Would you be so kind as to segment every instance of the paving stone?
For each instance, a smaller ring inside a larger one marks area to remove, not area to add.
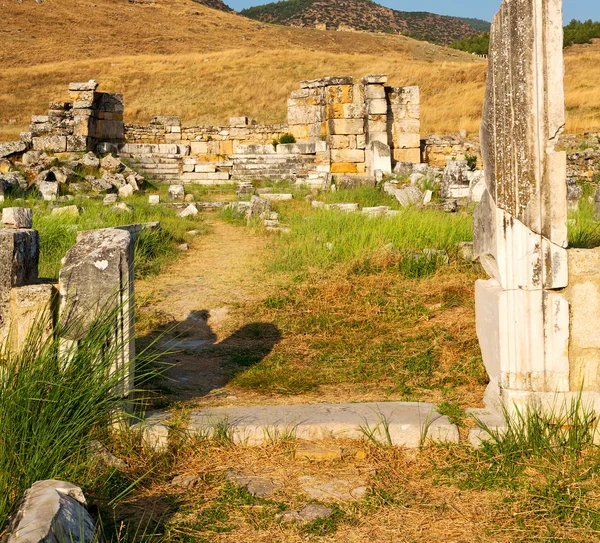
[[[195,410],[191,412],[188,430],[192,434],[197,433],[204,435],[213,431],[216,423],[226,419],[231,427],[235,443],[250,445],[260,445],[268,442],[267,430],[293,434],[296,438],[308,441],[320,441],[334,438],[365,439],[365,428],[374,435],[373,437],[383,443],[387,443],[387,437],[381,421],[387,421],[392,444],[412,448],[419,447],[425,434],[427,439],[444,442],[458,442],[459,436],[457,427],[449,422],[448,418],[437,413],[434,405],[428,403],[390,402],[389,403],[337,404],[263,406],[236,408],[212,408]]]
[[[310,504],[299,510],[292,510],[284,512],[276,517],[278,519],[283,523],[290,523],[295,522],[301,524],[307,524],[319,520],[326,519],[333,515],[334,510],[332,508],[316,504]]]
[[[199,483],[200,479],[198,476],[181,475],[173,478],[170,485],[174,486],[187,489],[195,487]]]
[[[311,476],[303,476],[298,479],[300,489],[313,499],[323,501],[348,501],[362,499],[367,493],[369,487],[367,481],[361,480],[334,479],[323,481]]]
[[[257,497],[264,498],[269,498],[278,490],[284,486],[281,483],[267,477],[250,475],[240,471],[230,470],[225,477],[226,481],[233,483],[245,489],[251,494]]]

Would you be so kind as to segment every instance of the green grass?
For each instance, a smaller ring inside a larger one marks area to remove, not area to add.
[[[146,196],[138,196],[126,200],[135,210],[131,213],[114,210],[109,206],[105,206],[102,201],[79,198],[61,205],[78,205],[84,210],[79,217],[51,216],[51,205],[32,198],[21,201],[8,200],[0,204],[0,208],[14,206],[32,207],[34,211],[34,228],[40,232],[40,277],[57,278],[61,265],[61,261],[67,252],[76,242],[77,232],[129,224],[160,221],[161,226],[160,230],[143,232],[136,242],[135,253],[135,268],[138,278],[158,273],[163,265],[178,254],[177,245],[189,240],[186,231],[199,230],[202,234],[208,230],[206,226],[199,218],[178,218],[176,210],[162,206],[149,206]]]
[[[46,479],[60,479],[87,485],[94,484],[87,451],[88,440],[97,432],[105,433],[123,401],[112,392],[118,389],[130,368],[113,369],[114,360],[123,345],[114,339],[114,327],[119,309],[108,305],[91,324],[70,356],[69,362],[65,364],[61,338],[79,327],[77,322],[58,323],[53,334],[48,337],[46,330],[49,315],[41,315],[18,354],[3,348],[0,352],[2,375],[0,382],[0,508],[0,533],[5,526],[9,515],[23,491],[36,481]],[[138,382],[145,381],[146,367],[143,353],[135,364]]]
[[[392,217],[370,217],[357,213],[345,213],[328,210],[316,210],[307,216],[303,213],[294,212],[284,221],[291,225],[292,233],[282,239],[276,250],[276,255],[270,266],[271,271],[301,271],[309,268],[328,269],[340,263],[357,262],[359,273],[361,264],[366,266],[362,273],[370,271],[368,263],[386,255],[400,255],[399,262],[407,258],[415,260],[413,253],[427,249],[453,251],[459,242],[472,240],[472,218],[466,214],[446,214],[438,211],[409,208]],[[430,266],[432,260],[418,256],[421,265]]]
[[[590,249],[600,246],[600,221],[594,220],[594,195],[596,188],[596,184],[590,183],[582,183],[583,189],[583,194],[579,203],[579,207],[578,211],[569,213],[569,222],[568,229],[569,247],[576,248]]]
[[[441,480],[464,489],[499,492],[504,498],[497,506],[509,516],[517,510],[513,518],[515,524],[503,527],[511,532],[515,541],[597,541],[597,535],[600,530],[600,498],[597,488],[597,481],[600,474],[600,450],[594,443],[597,427],[596,416],[577,399],[565,407],[557,403],[552,414],[533,408],[507,416],[508,428],[504,431],[487,430],[490,437],[478,451],[469,447],[449,449],[445,462],[441,462],[433,468],[434,473],[442,474]]]

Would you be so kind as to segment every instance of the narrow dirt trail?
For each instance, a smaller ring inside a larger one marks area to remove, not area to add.
[[[236,308],[257,302],[268,296],[269,289],[264,282],[264,264],[268,254],[267,250],[268,238],[254,233],[251,229],[242,228],[215,219],[207,221],[212,231],[199,237],[192,243],[189,251],[182,253],[180,258],[157,276],[137,283],[136,294],[143,303],[145,317],[167,326],[169,332],[161,339],[162,346],[173,353],[166,356],[166,362],[173,365],[167,372],[163,390],[168,401],[182,401],[193,405],[230,395],[226,390],[218,391],[226,385],[230,377],[227,366],[232,357],[259,349],[268,352],[280,337],[278,330],[268,323],[249,323],[241,321],[235,314]]]

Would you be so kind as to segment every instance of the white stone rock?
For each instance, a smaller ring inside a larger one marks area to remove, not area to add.
[[[2,222],[6,228],[21,229],[31,229],[33,222],[33,210],[29,208],[15,207],[9,207],[2,210]]]
[[[192,203],[186,208],[181,212],[179,216],[182,218],[184,218],[192,216],[197,216],[199,212],[196,206]]]
[[[150,205],[158,205],[160,202],[160,195],[149,195],[148,201]]]
[[[184,201],[185,197],[185,189],[183,185],[171,185],[168,190],[168,195],[170,200],[177,201]]]

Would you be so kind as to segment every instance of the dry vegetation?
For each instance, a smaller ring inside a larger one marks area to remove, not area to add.
[[[156,7],[101,0],[92,5],[84,1],[47,0],[43,3],[4,3],[0,41],[0,139],[15,138],[27,125],[32,114],[43,114],[49,101],[64,96],[68,81],[95,79],[101,82],[101,90],[124,93],[127,122],[146,122],[156,114],[181,115],[185,124],[225,122],[232,115],[249,115],[263,122],[279,122],[285,119],[287,97],[300,80],[334,74],[364,75],[368,73],[388,73],[392,85],[420,85],[422,92],[423,133],[467,131],[477,133],[485,83],[486,62],[468,54],[397,36],[320,31],[267,25],[232,14],[212,10],[188,0],[157,0]],[[568,130],[577,133],[600,128],[599,84],[600,44],[589,46],[575,46],[566,51]],[[98,24],[92,28],[88,24],[91,19]]]

